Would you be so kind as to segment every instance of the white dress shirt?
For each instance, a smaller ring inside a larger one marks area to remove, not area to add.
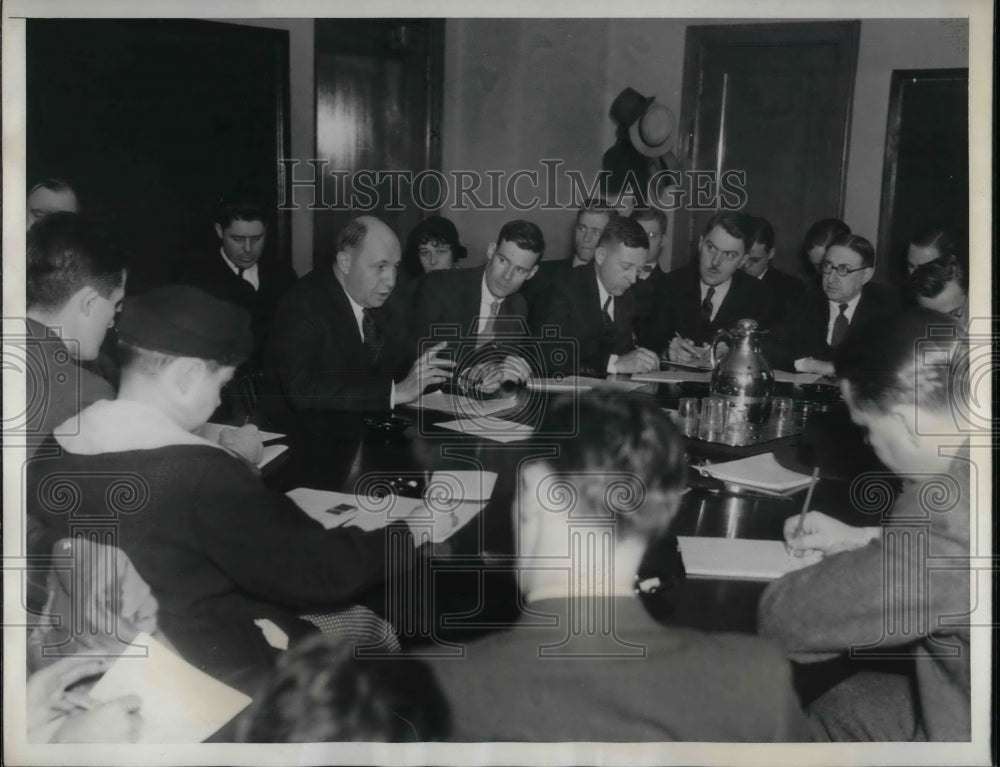
[[[834,324],[836,319],[840,313],[840,303],[846,302],[840,302],[828,301],[829,307],[829,316],[826,339],[828,345],[831,344]],[[861,292],[848,302],[844,314],[849,324],[851,323],[854,314],[861,297]]]
[[[700,303],[703,303],[710,287],[716,288],[712,299],[712,304],[713,308],[710,319],[714,319],[731,286],[732,278],[718,285],[714,286],[709,286],[700,280]]]
[[[485,330],[488,322],[492,314],[492,304],[497,301],[501,301],[501,307],[498,308],[498,316],[504,300],[495,296],[489,291],[484,274],[481,286],[481,297],[479,310],[477,319],[478,323],[477,328],[477,335],[481,335]]]
[[[259,270],[256,262],[252,266],[244,269],[241,278],[247,282],[253,287],[255,291],[259,289]],[[220,246],[220,254],[224,262],[230,269],[233,273],[239,275],[239,268],[226,257],[222,248]]]

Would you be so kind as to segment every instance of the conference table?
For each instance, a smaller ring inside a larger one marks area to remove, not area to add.
[[[301,487],[355,493],[377,481],[399,487],[421,486],[434,471],[481,470],[497,474],[495,487],[483,510],[442,545],[423,547],[419,555],[387,574],[386,582],[358,600],[394,623],[405,646],[447,652],[448,647],[512,624],[522,607],[516,579],[516,536],[512,509],[518,464],[544,453],[556,437],[503,443],[439,427],[457,416],[429,409],[397,408],[393,414],[305,411],[254,419],[262,427],[285,434],[289,449],[263,471],[266,484],[282,492]],[[702,476],[695,469],[704,463],[730,460],[762,452],[773,452],[791,467],[807,473],[814,462],[824,466],[810,505],[851,524],[873,524],[850,500],[852,475],[878,463],[853,424],[835,387],[776,383],[775,396],[792,397],[797,417],[793,428],[770,440],[743,446],[685,438],[690,465],[689,484],[670,532],[650,547],[638,575],[644,586],[641,596],[651,614],[662,623],[713,631],[755,632],[757,605],[766,581],[686,577],[677,549],[676,536],[781,540],[785,519],[800,512],[805,491],[781,498],[745,491]],[[707,383],[650,383],[627,396],[648,397],[668,411],[676,408],[680,397],[709,395]],[[534,425],[554,398],[574,395],[521,388],[511,411],[496,416]]]

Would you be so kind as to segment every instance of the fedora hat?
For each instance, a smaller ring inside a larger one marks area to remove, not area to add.
[[[625,87],[614,99],[610,108],[610,116],[615,123],[623,127],[631,126],[640,118],[653,101],[655,97],[645,97],[630,87]]]
[[[671,149],[675,139],[676,120],[671,110],[662,104],[654,102],[649,104],[641,116],[630,127],[629,133],[632,144],[640,153],[648,157],[659,157]]]

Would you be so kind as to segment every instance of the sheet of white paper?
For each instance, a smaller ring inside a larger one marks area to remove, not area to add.
[[[749,487],[759,488],[777,492],[786,492],[807,486],[811,480],[811,476],[787,469],[777,463],[773,453],[770,452],[728,462],[702,466],[698,469],[703,473],[721,480]]]
[[[250,703],[250,698],[209,676],[184,660],[146,633],[140,633],[122,657],[113,663],[91,691],[90,696],[96,700],[106,702],[132,693],[141,699],[140,713],[143,720],[139,742],[145,744],[184,743],[199,743],[219,729]],[[147,657],[136,657],[144,646],[148,648]]]
[[[475,517],[487,504],[483,501],[450,504],[446,511],[432,503],[415,510],[412,517],[411,530],[414,536],[414,543],[418,546],[428,540],[439,543],[448,539]]]
[[[459,416],[467,417],[486,416],[505,411],[515,407],[517,403],[516,395],[495,399],[480,400],[475,398],[459,396],[446,393],[439,390],[422,396],[410,406],[418,408],[436,410]]]
[[[647,383],[666,383],[691,381],[698,382],[709,382],[712,372],[703,370],[664,370],[633,374],[631,381]]]
[[[528,439],[534,431],[530,426],[496,418],[485,417],[481,418],[470,418],[436,424],[437,426],[455,431],[485,438],[494,441],[504,443]]]
[[[528,382],[529,389],[551,392],[564,392],[587,391],[601,383],[601,379],[581,376],[567,376],[560,378],[531,378]]]
[[[423,502],[418,499],[407,498],[394,495],[386,499],[361,497],[352,494],[303,488],[296,488],[285,494],[311,518],[318,522],[327,530],[343,526],[352,526],[367,531],[380,529],[393,522],[408,518],[417,510],[423,508]]]
[[[226,429],[233,429],[237,427],[208,422],[198,430],[201,435],[207,439],[214,442],[218,442],[220,433]],[[267,442],[286,437],[286,434],[260,430],[260,435],[261,441],[265,443]]]
[[[262,453],[262,458],[257,464],[257,468],[262,468],[288,449],[288,445],[282,444],[264,446]]]
[[[440,497],[444,501],[451,499],[455,501],[473,501],[490,500],[497,477],[496,473],[474,470],[441,470],[432,474],[427,490],[428,495]]]
[[[687,575],[696,576],[758,580],[773,580],[791,571],[817,563],[822,557],[817,553],[797,558],[790,554],[782,541],[678,536],[678,542]]]
[[[796,384],[813,383],[820,379],[822,376],[811,373],[793,373],[782,371],[774,371],[775,382],[787,382]]]

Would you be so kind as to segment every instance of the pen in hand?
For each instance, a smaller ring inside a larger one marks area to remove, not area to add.
[[[804,530],[804,520],[809,510],[815,486],[819,475],[820,468],[817,464],[814,468],[811,475],[811,480],[808,489],[799,517],[793,536],[797,538],[803,534]]]

